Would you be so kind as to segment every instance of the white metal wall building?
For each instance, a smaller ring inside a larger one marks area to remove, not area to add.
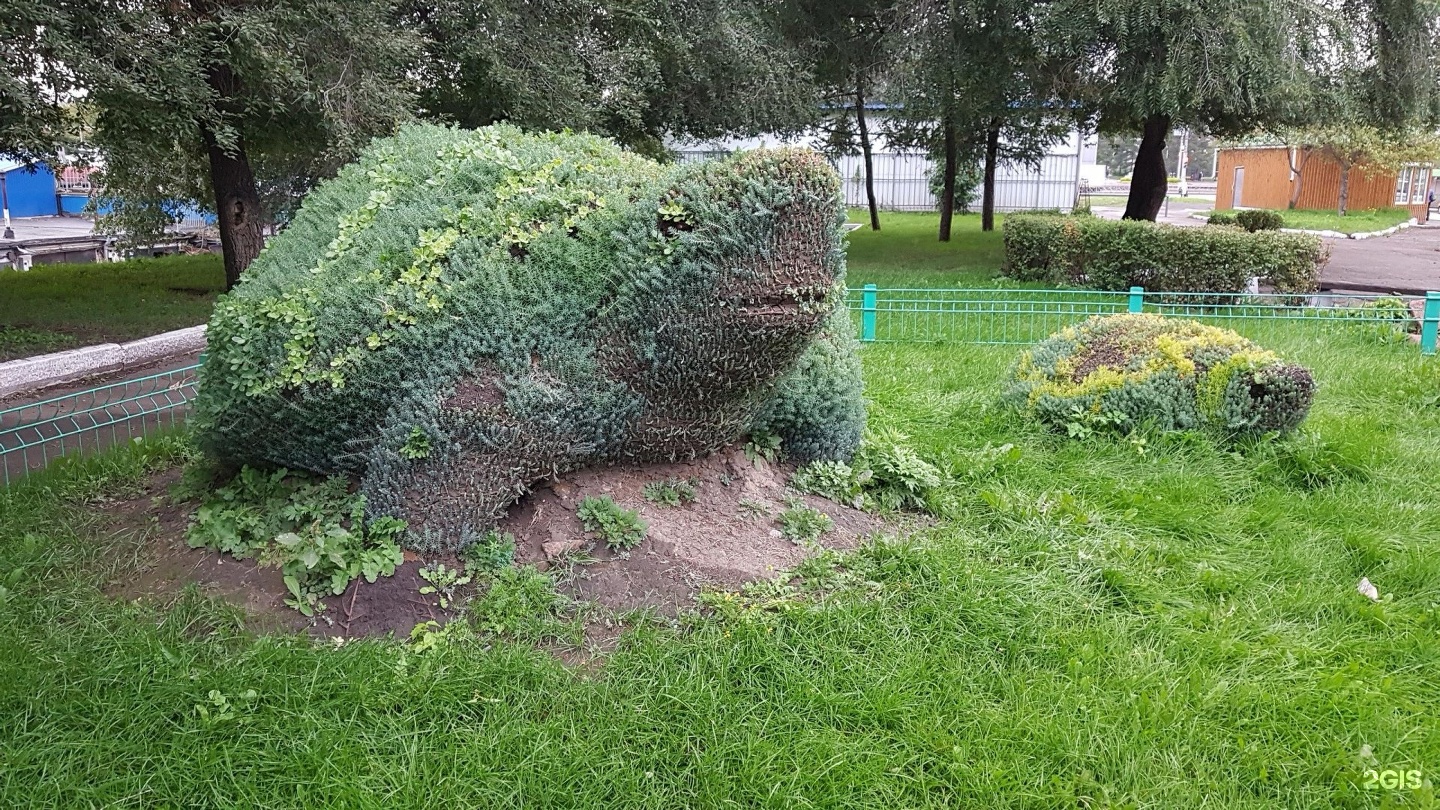
[[[1002,165],[996,171],[996,211],[1063,209],[1068,211],[1076,202],[1084,166],[1095,162],[1096,143],[1095,138],[1083,139],[1074,131],[1066,139],[1051,145],[1037,167],[1020,164]],[[882,137],[877,137],[873,159],[875,193],[879,207],[886,210],[913,211],[931,211],[937,208],[936,196],[930,190],[931,172],[939,170],[925,155],[890,150]],[[755,138],[674,145],[682,160],[698,160],[710,158],[736,150],[784,144],[810,145],[806,139],[789,140]],[[852,207],[866,207],[863,156],[846,154],[834,162],[843,180],[846,205]],[[980,196],[978,187],[973,197],[978,202]]]

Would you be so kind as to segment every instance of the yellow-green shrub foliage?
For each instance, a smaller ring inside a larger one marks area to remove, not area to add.
[[[559,471],[601,462],[671,460],[709,453],[757,426],[777,432],[804,457],[847,458],[858,443],[864,417],[853,338],[826,330],[843,290],[842,208],[837,176],[824,160],[808,150],[760,150],[705,164],[665,167],[588,134],[527,134],[506,125],[471,131],[417,125],[376,144],[359,160],[310,194],[296,218],[266,249],[214,311],[197,410],[200,441],[207,451],[227,464],[271,465],[359,475],[372,513],[405,519],[416,547],[464,546],[534,482]]]
[[[1311,373],[1231,331],[1186,320],[1146,314],[1096,316],[1079,325],[1061,330],[1019,357],[1005,398],[1055,429],[1092,421],[1126,430],[1143,424],[1160,430],[1207,429],[1229,436],[1290,432],[1298,426],[1309,411],[1315,386]]]

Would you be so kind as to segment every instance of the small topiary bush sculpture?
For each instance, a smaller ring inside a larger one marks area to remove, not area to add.
[[[1160,430],[1207,429],[1228,437],[1291,432],[1303,421],[1310,407],[1315,385],[1310,371],[1289,363],[1233,332],[1187,320],[1144,314],[1096,316],[1078,326],[1064,329],[1021,355],[1005,397],[1045,424],[1073,435],[1086,435],[1098,428],[1126,432],[1141,425]]]
[[[1255,232],[1268,230],[1277,231],[1284,227],[1283,217],[1279,212],[1265,209],[1246,209],[1235,212],[1235,223],[1249,232]]]
[[[856,342],[841,303],[844,271],[839,180],[824,159],[806,150],[758,150],[715,162],[668,167],[625,152],[603,138],[578,134],[526,134],[508,125],[470,131],[418,125],[373,145],[358,162],[312,192],[291,224],[273,240],[214,312],[196,412],[202,448],[224,464],[286,467],[358,476],[371,513],[406,520],[409,545],[423,549],[464,547],[482,534],[534,481],[595,463],[666,461],[707,454],[753,431],[781,436],[791,457],[847,459],[860,441],[864,420]]]

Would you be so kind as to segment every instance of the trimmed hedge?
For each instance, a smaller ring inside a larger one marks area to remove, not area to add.
[[[1094,289],[1123,290],[1136,285],[1152,291],[1199,292],[1242,292],[1254,276],[1283,294],[1317,290],[1319,275],[1330,254],[1323,240],[1312,235],[1272,232],[1249,233],[1237,228],[1178,227],[1147,222],[1035,214],[1006,216],[1003,228],[1006,257],[1005,273],[1016,280],[1072,285]]]
[[[211,457],[227,466],[283,467],[358,476],[370,513],[406,520],[408,545],[425,550],[462,547],[477,538],[534,482],[570,469],[611,462],[670,461],[704,455],[762,428],[779,434],[796,457],[845,460],[856,450],[864,425],[864,406],[854,339],[843,328],[844,263],[840,179],[819,154],[799,149],[757,150],[702,164],[663,166],[585,134],[531,134],[501,124],[475,131],[416,125],[373,144],[358,161],[309,194],[299,212],[215,308],[194,419],[200,443]]]
[[[1249,232],[1267,231],[1277,231],[1284,227],[1284,218],[1279,212],[1263,209],[1245,209],[1235,212],[1235,223]]]
[[[1287,433],[1297,428],[1309,411],[1316,385],[1309,370],[1289,363],[1233,332],[1188,320],[1145,314],[1096,316],[1079,325],[1061,331],[1020,355],[1004,398],[1047,426],[1076,435],[1103,428],[1126,432],[1142,425],[1164,431],[1202,428],[1227,437]]]

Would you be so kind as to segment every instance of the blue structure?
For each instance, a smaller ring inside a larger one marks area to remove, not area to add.
[[[41,163],[30,166],[12,161],[0,161],[0,203],[7,207],[11,217],[55,216],[59,211],[59,205],[55,175],[50,168]]]

